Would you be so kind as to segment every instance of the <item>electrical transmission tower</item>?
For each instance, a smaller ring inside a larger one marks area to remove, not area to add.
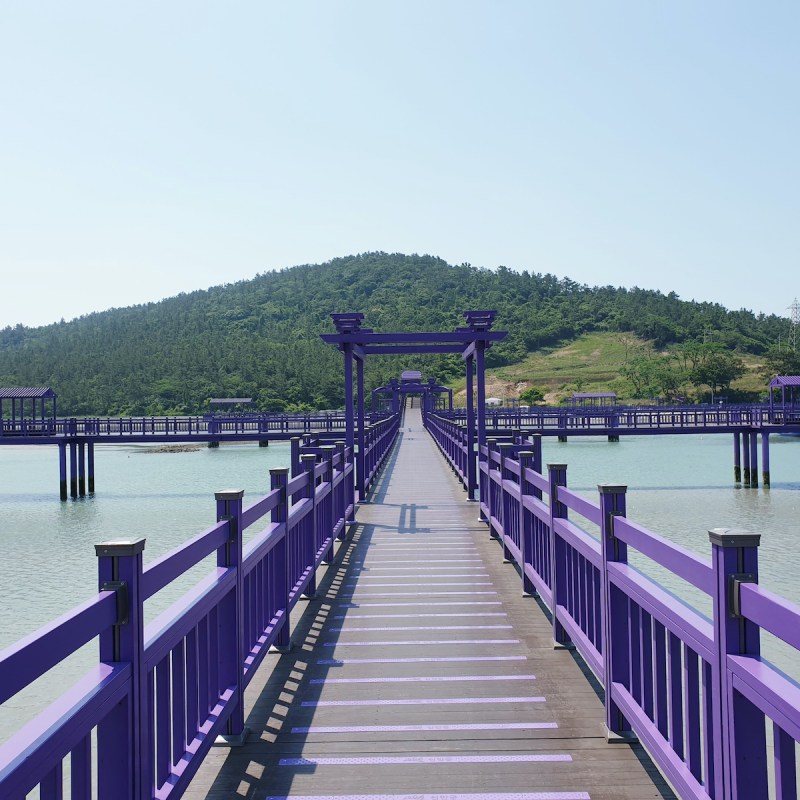
[[[797,329],[800,324],[800,304],[796,298],[789,308],[791,312],[789,333],[788,336],[788,348],[793,352],[797,352]]]

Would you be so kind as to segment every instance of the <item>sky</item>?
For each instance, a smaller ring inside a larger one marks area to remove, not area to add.
[[[246,279],[267,271],[369,251],[432,254],[451,262],[549,273],[591,285],[637,286],[784,317],[799,294],[800,3],[724,0],[398,0],[186,1],[122,3],[0,0],[0,326],[39,325]]]

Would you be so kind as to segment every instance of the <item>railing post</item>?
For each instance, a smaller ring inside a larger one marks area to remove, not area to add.
[[[496,438],[487,438],[485,446],[487,451],[486,462],[487,469],[485,479],[486,492],[485,497],[487,509],[488,509],[487,520],[489,528],[490,536],[495,537],[492,519],[498,513],[493,500],[494,494],[492,476],[492,454],[496,448],[497,444]]]
[[[558,607],[566,597],[566,562],[563,542],[556,534],[554,520],[567,518],[567,507],[558,500],[558,486],[566,486],[566,476],[567,464],[548,464],[549,488],[551,580],[553,637],[554,647],[559,648],[570,646],[570,641],[558,619]]]
[[[537,595],[535,586],[526,573],[526,565],[532,564],[533,528],[532,523],[528,523],[525,506],[525,497],[532,495],[532,488],[525,476],[526,469],[532,468],[534,461],[534,453],[530,451],[520,451],[518,455],[520,468],[520,478],[519,529],[521,568],[523,587],[523,595]]]
[[[289,533],[287,525],[284,531],[284,536],[276,547],[276,559],[278,563],[275,572],[277,584],[270,593],[276,602],[275,608],[283,608],[283,621],[274,646],[280,652],[287,652],[291,649],[289,597],[290,592],[289,571],[289,550],[288,543]],[[271,523],[287,523],[288,515],[289,499],[286,492],[289,469],[285,468],[270,469],[270,491],[280,490],[280,496],[278,504],[271,512]]]
[[[509,563],[513,562],[513,556],[507,545],[507,541],[511,536],[511,529],[513,525],[511,511],[511,496],[506,492],[504,482],[511,479],[511,473],[507,468],[505,464],[505,459],[511,456],[514,452],[514,444],[509,442],[500,442],[498,446],[500,458],[500,520],[503,530],[502,542],[503,548],[503,557],[504,561]]]
[[[301,441],[300,437],[292,437],[290,440],[290,460],[291,476],[296,477],[300,472],[300,453]]]
[[[225,608],[218,618],[218,631],[219,651],[218,656],[220,687],[236,684],[236,702],[227,723],[225,734],[219,738],[222,742],[235,746],[243,745],[249,731],[244,727],[244,601],[242,559],[242,527],[241,520],[244,490],[223,490],[215,493],[217,522],[228,520],[229,534],[228,542],[217,550],[217,566],[235,571],[235,586],[233,597],[225,601]]]
[[[532,467],[535,472],[542,474],[542,434],[529,434],[528,439],[531,446],[533,457]],[[540,500],[542,499],[542,491],[534,486],[533,491],[533,496]]]
[[[336,452],[339,456],[340,481],[336,488],[337,508],[337,518],[341,518],[342,522],[342,528],[337,538],[342,541],[345,540],[347,524],[346,512],[348,503],[347,498],[347,485],[345,477],[345,466],[346,468],[345,455],[346,443],[343,441],[335,441]]]
[[[152,797],[153,785],[149,735],[147,675],[144,664],[142,577],[145,538],[132,540],[100,543],[94,547],[98,561],[99,591],[113,590],[117,595],[117,624],[99,636],[100,661],[105,662],[127,662],[131,668],[131,699],[126,698],[98,724],[98,776],[97,795],[99,799],[142,800]]]
[[[724,790],[716,795],[727,800],[767,800],[767,784],[766,738],[763,714],[734,689],[727,665],[728,655],[744,655],[758,658],[760,654],[760,635],[758,626],[742,617],[739,611],[739,591],[742,583],[758,583],[758,549],[761,536],[748,531],[719,528],[708,531],[712,548],[714,628],[717,662],[715,666],[718,678],[718,691],[715,695],[714,763],[717,786]]]
[[[626,513],[626,485],[599,485],[601,521],[600,525],[602,565],[601,602],[602,653],[604,666],[606,738],[608,742],[629,741],[634,740],[629,724],[612,697],[614,682],[626,684],[629,670],[629,661],[627,597],[611,584],[608,575],[608,563],[627,563],[627,545],[615,537],[614,528],[615,517],[624,517]]]
[[[303,596],[312,600],[316,595],[316,497],[316,484],[314,473],[316,462],[316,454],[304,454],[300,456],[301,471],[306,473],[308,477],[308,483],[301,492],[300,497],[310,500],[312,507],[311,511],[306,517],[302,525],[303,535],[302,553],[304,553],[305,567],[310,567],[311,574]]]
[[[330,532],[331,543],[325,553],[323,560],[325,564],[330,564],[333,558],[334,538],[334,533],[338,518],[335,499],[334,486],[334,467],[333,462],[334,454],[336,449],[335,445],[322,445],[320,449],[322,450],[322,460],[326,463],[329,487],[328,502],[329,511],[327,524]],[[325,538],[328,538],[326,531]]]

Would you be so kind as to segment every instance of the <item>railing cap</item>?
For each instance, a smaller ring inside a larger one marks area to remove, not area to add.
[[[332,444],[326,444],[320,446],[320,449],[324,451],[334,451],[336,450],[336,446]]]
[[[758,547],[760,544],[761,535],[742,529],[716,528],[708,531],[710,542],[714,545],[724,548],[733,548]]]
[[[598,490],[600,494],[623,494],[627,492],[627,485],[603,484],[598,484]]]
[[[566,470],[568,465],[561,463],[548,463],[547,466],[549,470]]]
[[[244,494],[244,489],[228,489],[215,492],[215,500],[220,501],[224,501],[237,500],[242,498]]]
[[[270,475],[287,475],[289,472],[289,468],[271,468],[269,471]]]
[[[536,454],[532,451],[523,450],[518,453],[518,455],[520,459],[521,460],[525,458],[534,458]]]
[[[96,557],[117,557],[137,555],[144,551],[146,539],[144,537],[136,539],[111,541],[95,544]]]
[[[300,460],[303,461],[312,461],[310,460],[316,461],[317,456],[315,455],[317,454],[309,453],[304,453],[300,455]]]

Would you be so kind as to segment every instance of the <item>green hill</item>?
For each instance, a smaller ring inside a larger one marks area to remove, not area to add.
[[[496,328],[510,330],[507,340],[490,352],[487,364],[494,369],[523,369],[535,351],[577,340],[589,332],[629,333],[660,348],[701,340],[710,333],[720,347],[743,354],[762,355],[786,328],[786,319],[756,316],[747,311],[729,311],[716,304],[681,301],[676,295],[638,289],[582,286],[566,278],[500,268],[488,271],[465,264],[453,266],[434,256],[368,253],[314,265],[304,265],[259,275],[252,279],[184,294],[155,303],[95,313],[70,321],[37,328],[16,327],[0,330],[0,386],[50,385],[58,392],[60,414],[140,414],[191,413],[206,410],[209,397],[252,396],[261,410],[339,407],[343,400],[341,355],[321,343],[317,334],[331,331],[330,312],[363,311],[366,324],[377,330],[449,330],[462,323],[461,312],[470,309],[497,309]],[[368,362],[367,387],[379,385],[403,369],[416,368],[450,383],[462,378],[461,359],[448,357],[411,357],[402,361],[377,357]],[[616,355],[601,378],[614,381]]]

